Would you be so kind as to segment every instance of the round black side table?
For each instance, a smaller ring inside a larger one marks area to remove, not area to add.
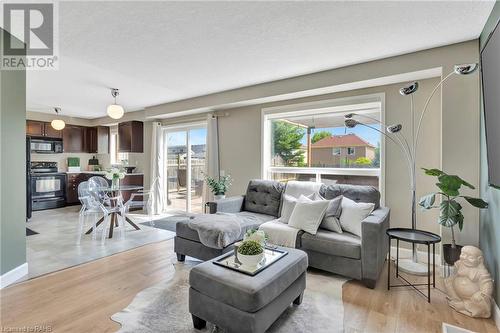
[[[391,239],[396,239],[397,243],[396,252],[396,268],[395,277],[405,282],[405,284],[391,285],[390,280],[391,277],[390,272],[390,257],[389,255],[387,287],[389,291],[391,287],[411,287],[428,299],[426,300],[430,303],[431,269],[430,264],[431,260],[430,255],[430,247],[432,244],[432,279],[433,277],[432,285],[435,289],[435,244],[441,242],[441,237],[433,233],[421,230],[406,228],[389,228],[386,232],[389,237],[389,249],[391,248]],[[427,283],[413,284],[399,274],[399,241],[402,241],[414,244],[423,244],[427,245],[427,262],[428,266]],[[427,288],[427,296],[416,286],[421,286],[426,284]]]

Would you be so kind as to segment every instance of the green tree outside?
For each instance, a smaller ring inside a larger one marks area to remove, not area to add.
[[[273,146],[274,154],[279,156],[283,161],[285,166],[305,166],[304,159],[305,161],[304,152],[301,148],[301,141],[305,134],[305,129],[283,121],[273,121],[272,125],[273,141]]]
[[[315,132],[311,139],[311,141],[313,144],[319,141],[324,138],[332,136],[332,135],[330,132],[326,131],[318,131],[320,132]]]

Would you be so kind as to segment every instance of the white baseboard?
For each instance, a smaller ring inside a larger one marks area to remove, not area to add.
[[[494,302],[493,303],[492,316],[496,326],[499,331],[500,331],[500,309],[498,305]]]
[[[28,263],[25,263],[11,270],[0,276],[0,289],[2,289],[12,284],[28,274]]]

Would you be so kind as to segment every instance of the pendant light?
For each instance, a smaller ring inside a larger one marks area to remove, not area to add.
[[[111,90],[111,94],[114,99],[114,104],[109,105],[107,108],[107,112],[108,116],[114,119],[120,119],[124,114],[124,110],[122,106],[116,103],[116,98],[119,94],[119,89],[113,88]]]
[[[51,125],[55,130],[60,130],[64,129],[65,126],[65,122],[63,120],[59,119],[55,118],[57,119],[52,120]],[[59,107],[55,107],[54,110],[57,116],[58,115],[61,110]]]

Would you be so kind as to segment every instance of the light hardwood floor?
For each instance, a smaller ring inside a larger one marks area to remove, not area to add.
[[[116,332],[121,326],[110,320],[110,316],[126,307],[138,292],[161,281],[167,273],[171,264],[176,260],[173,251],[173,239],[148,245],[28,281],[3,289],[0,293],[1,327],[50,326],[53,332]],[[444,294],[438,290],[433,291],[431,304],[411,290],[386,290],[386,275],[383,273],[375,290],[371,290],[354,281],[347,282],[343,287],[344,317],[345,332],[441,332],[442,321],[478,332],[497,332],[492,320],[472,319],[451,310],[446,304]],[[438,287],[442,290],[442,280],[438,278]]]

